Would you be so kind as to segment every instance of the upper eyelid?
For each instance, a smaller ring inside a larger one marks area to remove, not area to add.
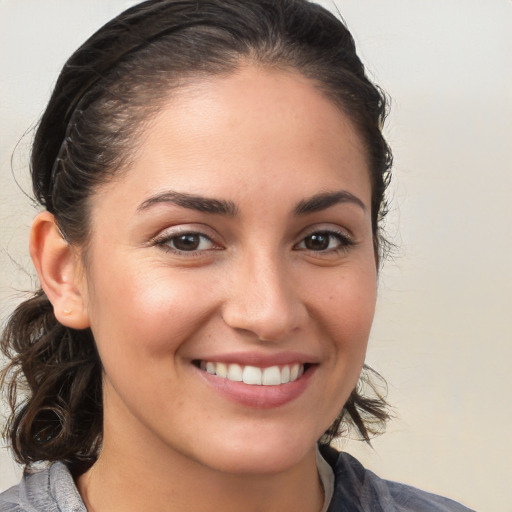
[[[212,237],[199,231],[187,230],[182,230],[182,231],[170,233],[165,231],[155,237],[150,241],[150,245],[161,249],[168,253],[171,253],[180,256],[184,256],[188,258],[200,258],[214,251],[222,250],[224,247],[213,239]],[[211,246],[212,247],[200,249],[199,248],[187,251],[172,246],[173,239],[174,239],[187,234],[192,234],[207,239]]]
[[[154,242],[160,240],[164,240],[173,238],[181,235],[188,234],[195,234],[209,238],[212,242],[219,238],[212,229],[205,226],[193,225],[181,225],[171,226],[167,228],[160,230],[156,235],[152,236],[150,241]]]
[[[333,237],[339,239],[346,244],[351,244],[356,243],[351,236],[345,233],[339,231],[329,230],[317,230],[309,233],[301,237],[299,241],[294,245],[298,245],[304,242],[304,240],[310,236],[317,234],[325,234]]]
[[[186,234],[195,234],[206,237],[213,243],[217,245],[225,245],[223,237],[216,231],[205,224],[179,224],[162,229],[155,235],[150,238],[149,243],[155,243],[164,242],[175,237]],[[338,224],[322,223],[307,226],[300,230],[298,234],[294,237],[295,239],[294,245],[298,244],[305,238],[316,233],[329,233],[334,236],[338,235],[352,242],[355,242],[355,237],[351,230]]]
[[[213,243],[216,243],[211,239],[213,238],[203,233],[194,231],[183,231],[185,232],[164,234],[159,238],[164,241],[169,240],[171,240],[186,235],[196,235],[201,238],[205,238]]]
[[[185,232],[169,234],[155,237],[153,240],[153,244],[159,246],[164,246],[168,245],[170,249],[176,252],[193,253],[199,253],[212,250],[217,250],[222,247],[221,245],[214,240],[209,236],[203,233],[190,231],[183,231]],[[196,249],[192,251],[183,251],[179,249],[170,247],[171,242],[175,239],[188,234],[198,235],[198,236],[207,240],[213,247],[206,249]]]
[[[345,237],[352,240],[355,240],[355,237],[351,230],[345,227],[336,224],[322,223],[309,226],[306,228],[300,231],[299,236],[298,234],[299,241],[306,237],[316,233],[332,233],[333,235],[337,234]]]

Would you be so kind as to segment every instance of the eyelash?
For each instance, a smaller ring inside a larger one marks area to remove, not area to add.
[[[153,239],[153,244],[160,247],[167,252],[173,253],[179,255],[186,255],[190,257],[203,255],[205,251],[217,250],[222,247],[216,245],[209,236],[203,233],[195,231],[184,231],[180,233],[166,234]],[[203,243],[205,240],[213,246],[213,247],[206,249],[201,249],[195,248],[191,250],[183,250],[171,246],[171,244],[175,243],[177,239],[188,237],[199,237],[199,244]]]
[[[303,249],[311,253],[320,255],[335,254],[346,251],[355,245],[355,241],[345,232],[331,229],[320,230],[322,229],[311,232],[304,236],[301,241],[297,244],[295,246],[298,250]],[[332,242],[332,238],[336,239],[339,244],[335,247],[317,251],[306,247],[298,247],[302,244],[306,244],[307,239],[314,236],[324,236],[329,237],[329,246]]]
[[[185,231],[180,233],[162,235],[153,239],[152,243],[166,251],[179,255],[185,255],[189,257],[195,257],[203,255],[207,251],[223,249],[217,245],[209,236],[201,232],[193,231]],[[347,250],[355,244],[354,240],[344,232],[332,229],[313,231],[304,236],[299,243],[294,245],[294,250],[304,250],[314,254],[336,254]],[[171,246],[177,239],[187,237],[199,237],[199,244],[206,241],[213,246],[205,249],[195,248],[191,250],[183,250]],[[328,246],[332,244],[332,238],[336,239],[338,243],[337,246],[321,250],[308,249],[306,240],[314,236],[322,236],[329,237]],[[300,247],[303,243],[305,247]]]

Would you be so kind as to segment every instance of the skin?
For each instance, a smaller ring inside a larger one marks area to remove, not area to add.
[[[132,165],[92,197],[91,231],[85,268],[80,253],[63,242],[49,213],[40,214],[33,225],[31,253],[59,321],[75,328],[91,326],[104,368],[104,446],[97,463],[76,482],[89,510],[257,511],[320,510],[323,498],[316,471],[315,442],[333,421],[354,387],[363,364],[376,300],[376,267],[370,212],[371,186],[364,147],[350,120],[309,81],[298,74],[247,65],[230,76],[201,81],[175,93],[148,127]],[[265,407],[266,393],[249,405],[223,395],[205,379],[194,360],[219,361],[222,355],[280,357],[283,353],[305,358],[314,367],[299,395],[279,406]],[[229,202],[236,210],[236,215],[200,212],[157,197],[170,192],[186,193]],[[342,191],[350,198],[314,212],[296,215],[297,205],[316,195]],[[203,236],[196,251],[174,252],[178,234],[200,232]],[[312,233],[323,233],[328,247],[308,249]]]

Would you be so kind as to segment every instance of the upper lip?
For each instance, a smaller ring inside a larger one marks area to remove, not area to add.
[[[260,352],[242,352],[211,354],[194,360],[200,361],[231,364],[238,364],[241,366],[254,366],[264,368],[274,366],[281,366],[295,364],[314,364],[318,362],[318,358],[299,352],[286,351],[273,354],[264,354]]]

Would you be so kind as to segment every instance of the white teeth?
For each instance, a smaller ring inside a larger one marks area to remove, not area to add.
[[[220,377],[226,378],[228,373],[228,371],[227,366],[223,363],[216,363],[216,374]]]
[[[271,385],[273,386],[281,384],[281,373],[278,366],[272,366],[274,367],[265,368],[263,372],[262,381],[262,385]]]
[[[227,379],[233,381],[242,381],[243,379],[243,375],[241,366],[237,364],[231,364],[228,366]]]
[[[290,382],[290,367],[288,366],[284,366],[281,371],[281,383],[286,383]]]
[[[300,365],[296,364],[292,366],[290,370],[290,381],[293,381],[297,379],[298,378],[299,370],[299,366]]]
[[[236,382],[243,382],[249,385],[257,385],[274,386],[295,381],[303,375],[304,371],[304,365],[298,363],[291,365],[277,366],[273,366],[262,369],[258,367],[248,365],[243,367],[237,364],[230,364],[201,361],[199,365],[202,370],[210,374]]]
[[[256,385],[262,385],[262,373],[261,369],[256,367],[250,366],[246,366],[243,371],[243,382],[247,384]]]

